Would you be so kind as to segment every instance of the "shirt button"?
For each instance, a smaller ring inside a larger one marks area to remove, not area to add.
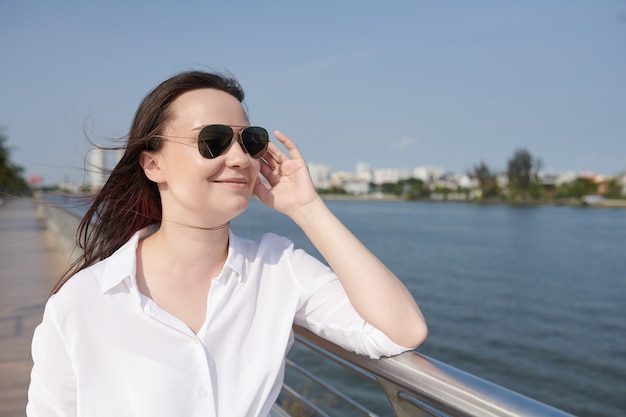
[[[200,388],[199,394],[200,398],[207,398],[208,396],[208,390],[204,388],[202,388],[201,390]]]
[[[200,344],[198,343],[200,343],[198,339],[192,339],[192,345],[196,346]]]

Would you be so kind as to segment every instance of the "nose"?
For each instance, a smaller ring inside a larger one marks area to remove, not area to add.
[[[231,145],[225,154],[226,158],[226,166],[235,166],[244,167],[250,165],[250,157],[248,153],[244,150],[244,146],[239,132],[233,139]]]

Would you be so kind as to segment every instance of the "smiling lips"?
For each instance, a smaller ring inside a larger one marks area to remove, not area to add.
[[[246,179],[242,178],[231,178],[233,179],[227,179],[217,180],[214,182],[218,183],[231,184],[243,185],[247,185],[248,181]]]

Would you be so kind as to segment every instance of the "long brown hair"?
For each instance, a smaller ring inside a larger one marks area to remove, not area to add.
[[[129,132],[123,155],[111,173],[101,190],[97,193],[93,202],[82,219],[77,230],[76,242],[82,253],[64,274],[52,290],[52,294],[56,293],[74,274],[110,256],[139,230],[151,224],[160,222],[162,214],[161,201],[157,186],[146,177],[140,165],[140,156],[143,150],[157,151],[161,146],[161,141],[154,136],[161,134],[169,117],[169,109],[172,102],[185,92],[206,88],[217,89],[228,93],[242,102],[244,98],[244,92],[239,83],[233,78],[214,73],[199,71],[188,71],[176,75],[161,83],[144,98],[137,110]]]

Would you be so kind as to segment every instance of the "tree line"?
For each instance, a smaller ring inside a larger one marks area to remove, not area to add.
[[[619,199],[624,198],[622,186],[617,178],[613,178],[601,183],[596,182],[591,178],[581,176],[568,183],[558,184],[552,182],[542,181],[539,174],[543,166],[542,160],[534,157],[527,149],[518,149],[508,161],[506,175],[508,182],[504,187],[497,182],[498,173],[493,172],[483,161],[476,165],[467,175],[477,180],[483,199],[488,200],[500,199],[512,201],[548,201],[574,199],[579,199],[589,195],[599,195],[611,199]]]
[[[5,132],[6,128],[0,127],[0,195],[17,195],[22,196],[31,194],[30,188],[23,176],[24,168],[13,163],[10,158],[10,150],[6,145],[8,138]]]

